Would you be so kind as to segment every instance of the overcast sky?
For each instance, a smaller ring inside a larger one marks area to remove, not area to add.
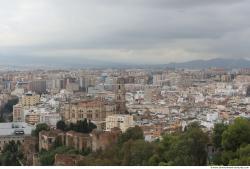
[[[221,57],[247,58],[250,57],[250,0],[0,0],[0,57],[11,57],[21,61],[23,57],[27,58],[34,59],[41,57],[48,58],[57,58],[61,59],[71,57],[75,59],[80,58],[84,58],[120,62],[151,63],[158,63],[179,62],[197,59],[205,59]]]

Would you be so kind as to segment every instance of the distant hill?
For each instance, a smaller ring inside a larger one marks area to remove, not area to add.
[[[229,59],[215,58],[217,59],[203,60],[195,60],[186,62],[178,63],[170,63],[165,65],[166,67],[175,68],[181,68],[200,69],[213,67],[230,69],[235,68],[250,68],[250,61],[245,59]]]
[[[167,64],[142,64],[134,63],[126,62],[128,63],[120,62],[116,62],[107,60],[97,60],[89,58],[88,59],[84,58],[64,57],[57,58],[45,57],[36,57],[32,58],[28,57],[17,57],[13,56],[11,57],[0,57],[0,65],[4,67],[0,69],[0,70],[6,67],[10,70],[14,68],[17,69],[21,69],[33,67],[38,68],[67,68],[107,68],[145,68],[154,69],[154,68],[158,69],[167,68],[165,67],[172,68],[179,68],[198,69],[202,69],[214,67],[219,68],[224,68],[228,69],[237,68],[250,68],[250,60],[242,59],[225,59],[219,58],[207,60],[195,60],[186,62],[176,63],[172,62]]]

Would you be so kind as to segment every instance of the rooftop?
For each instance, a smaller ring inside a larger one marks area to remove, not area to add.
[[[34,128],[33,126],[26,124],[28,123],[22,122],[18,122],[12,123],[14,122],[10,122],[8,123],[0,123],[0,136],[5,136],[16,135],[15,132],[16,131],[24,131],[24,135],[31,135],[31,133]]]

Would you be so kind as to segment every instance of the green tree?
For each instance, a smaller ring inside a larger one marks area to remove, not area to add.
[[[184,166],[188,165],[195,166],[199,166],[206,165],[207,157],[207,153],[206,149],[208,141],[208,137],[206,133],[203,132],[197,123],[193,123],[187,127],[187,131],[183,133],[178,133],[175,135],[169,136],[165,136],[163,140],[160,145],[160,153],[159,155],[163,161],[160,162],[160,165],[177,165]],[[162,151],[164,147],[167,148],[162,153]]]
[[[67,126],[63,120],[61,120],[57,122],[56,127],[58,129],[63,130],[61,131],[66,131]]]
[[[55,159],[55,155],[58,154],[78,154],[78,151],[75,150],[71,148],[63,146],[59,146],[61,147],[57,147],[49,151],[43,150],[39,153],[40,161],[41,165],[46,166],[50,166],[54,164]]]
[[[14,141],[10,141],[9,143],[5,145],[1,155],[0,156],[1,165],[6,166],[20,166],[20,161],[23,157],[23,155],[20,150],[20,146],[21,146],[20,142],[16,143]]]
[[[131,140],[144,139],[144,135],[142,129],[138,126],[134,126],[136,127],[128,128],[126,132],[122,134],[121,135],[118,139],[118,144],[121,145],[131,139]]]
[[[89,132],[90,132],[95,129],[97,128],[97,126],[89,120],[88,124]]]
[[[40,123],[42,124],[37,124],[36,127],[36,129],[32,131],[32,136],[38,137],[39,136],[39,132],[45,130],[45,131],[49,131],[50,130],[49,126],[45,123]]]
[[[83,133],[88,133],[92,132],[93,129],[97,128],[97,126],[89,120],[88,122],[87,119],[85,119],[83,120],[78,121],[75,123],[71,123],[67,125],[64,121],[61,121],[63,120],[57,122],[57,129],[60,129],[64,131],[68,131],[71,130]]]
[[[186,136],[183,138],[187,140],[188,150],[192,159],[193,165],[206,165],[207,155],[207,147],[208,141],[209,139],[207,134],[203,132],[199,125],[188,129],[187,132]]]
[[[77,121],[76,126],[76,130],[79,132],[85,133],[89,133],[90,131],[90,130],[88,126],[89,126],[87,119],[82,120],[84,121]]]
[[[236,158],[237,157],[235,152],[231,151],[232,150],[228,150],[226,151],[222,151],[221,158],[222,165],[226,166],[230,164],[229,163],[231,160]]]
[[[222,151],[219,151],[213,154],[213,155],[210,163],[214,165],[223,165],[222,156]]]
[[[149,160],[153,153],[154,148],[152,144],[143,140],[130,140],[125,143],[124,144],[122,150],[123,157],[122,161],[122,165],[129,166],[134,166],[147,165],[149,164]]]
[[[236,158],[232,160],[230,160],[229,165],[238,166],[249,166],[250,164],[250,144],[249,144],[246,146],[242,147],[238,149],[236,155],[237,153],[237,158]]]
[[[227,130],[228,127],[229,126],[222,123],[217,123],[219,124],[215,124],[213,131],[212,138],[213,144],[216,149],[221,149],[222,147],[222,135],[225,130]]]
[[[42,166],[50,166],[54,164],[54,160],[55,154],[51,152],[44,152],[39,155],[40,162]]]
[[[225,150],[234,151],[234,152],[242,145],[246,144],[250,144],[250,121],[246,119],[242,118],[237,118],[236,120],[235,118],[234,124],[230,125],[227,130],[224,131],[222,135],[222,146]]]

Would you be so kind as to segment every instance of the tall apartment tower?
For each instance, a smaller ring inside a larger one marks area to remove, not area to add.
[[[115,87],[115,95],[116,109],[116,113],[119,114],[127,114],[126,103],[125,94],[126,96],[125,83],[125,79],[123,78],[117,78],[116,84]]]

